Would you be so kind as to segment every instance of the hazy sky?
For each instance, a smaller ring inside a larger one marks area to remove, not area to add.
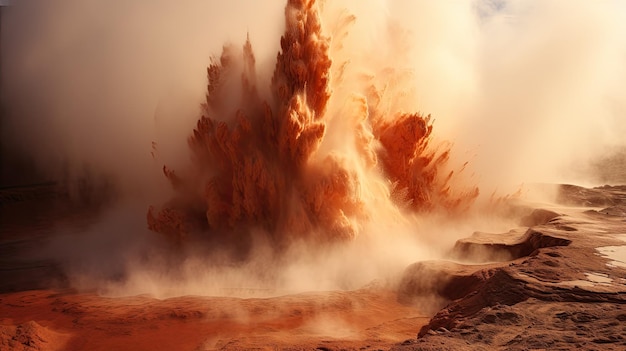
[[[434,115],[436,135],[455,144],[457,161],[470,160],[482,182],[489,184],[504,180],[516,183],[533,180],[563,181],[573,176],[572,163],[577,166],[620,145],[626,131],[624,85],[626,78],[626,1],[541,0],[427,1],[363,1],[327,2],[326,7],[344,6],[358,18],[350,37],[352,47],[351,60],[370,73],[383,67],[405,68],[413,78],[414,109]],[[18,145],[32,153],[45,168],[71,163],[90,163],[103,170],[140,183],[154,170],[150,156],[152,141],[159,141],[163,158],[176,166],[186,160],[179,154],[195,121],[206,85],[205,70],[211,56],[219,53],[224,42],[241,45],[249,31],[261,73],[269,77],[283,27],[283,1],[124,1],[112,6],[105,0],[22,1],[4,13],[2,28],[4,90],[7,110],[13,115],[4,130]],[[408,34],[388,37],[390,25],[404,28]]]

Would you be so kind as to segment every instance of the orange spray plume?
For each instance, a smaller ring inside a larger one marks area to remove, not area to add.
[[[448,159],[449,150],[438,152],[429,148],[432,125],[429,118],[417,114],[399,114],[390,118],[364,97],[354,99],[354,109],[346,116],[337,116],[327,110],[332,97],[330,45],[331,38],[324,36],[318,7],[314,0],[289,0],[285,10],[286,25],[270,86],[271,97],[265,102],[258,93],[254,54],[248,37],[242,53],[230,46],[225,47],[220,58],[208,67],[208,88],[202,115],[189,139],[193,163],[183,176],[164,166],[163,171],[179,195],[159,211],[152,206],[148,212],[148,225],[151,230],[180,238],[191,231],[200,230],[227,242],[253,230],[261,230],[268,234],[275,245],[286,245],[293,239],[312,239],[323,242],[355,238],[372,210],[363,194],[364,177],[373,176],[389,180],[387,197],[409,204],[408,208],[415,211],[428,211],[439,207],[454,210],[470,203],[478,194],[477,188],[456,197],[449,190],[449,181],[453,173],[439,174]],[[350,118],[352,127],[345,132],[362,168],[354,167],[354,163],[346,162],[347,156],[336,150],[324,153],[319,152],[331,118]],[[238,69],[242,74],[238,92],[241,102],[232,101],[232,82]],[[232,113],[234,103],[240,107]]]

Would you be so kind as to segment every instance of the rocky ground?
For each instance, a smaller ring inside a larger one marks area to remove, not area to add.
[[[419,262],[407,269],[399,294],[405,299],[416,299],[428,292],[429,285],[423,283],[424,272],[429,271],[426,275],[443,277],[436,286],[436,291],[451,301],[418,332],[418,338],[395,346],[392,350],[457,350],[461,349],[482,350],[569,350],[574,349],[597,350],[626,350],[626,257],[624,249],[626,242],[626,187],[607,187],[592,189],[563,186],[560,193],[561,202],[574,206],[605,207],[599,210],[576,207],[565,207],[535,210],[521,221],[530,227],[500,234],[475,233],[472,237],[458,241],[452,252],[453,257],[473,262],[501,260],[499,263],[467,265],[441,262]]]
[[[589,189],[572,186],[561,186],[559,204],[521,211],[520,226],[505,233],[476,233],[457,242],[450,252],[450,260],[419,262],[407,267],[398,287],[372,285],[359,290],[307,293],[266,298],[247,298],[186,296],[161,300],[146,296],[115,298],[103,297],[93,292],[77,292],[67,285],[63,272],[54,261],[35,259],[36,243],[49,233],[50,217],[59,218],[76,226],[87,225],[89,215],[78,208],[59,205],[67,202],[57,196],[19,198],[23,192],[14,192],[2,198],[0,240],[0,350],[228,350],[232,349],[351,350],[572,350],[626,350],[626,187],[606,187]]]

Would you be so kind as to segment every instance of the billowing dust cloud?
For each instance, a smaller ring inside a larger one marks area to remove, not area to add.
[[[113,184],[120,198],[83,234],[61,226],[65,238],[50,245],[51,255],[66,260],[75,285],[116,294],[153,293],[159,295],[221,293],[224,287],[265,287],[297,290],[351,288],[398,273],[410,263],[439,256],[458,238],[477,230],[509,230],[490,214],[479,212],[480,197],[515,192],[523,182],[611,182],[624,177],[623,162],[626,103],[623,92],[626,79],[626,11],[620,1],[356,1],[284,2],[218,1],[153,1],[147,6],[136,0],[115,4],[102,0],[18,1],[2,12],[2,143],[34,160],[41,172],[52,179],[101,178]],[[172,241],[179,245],[179,257],[170,252]],[[236,251],[239,260],[231,260],[229,249]],[[598,160],[609,160],[610,172]]]
[[[286,30],[280,41],[281,48],[271,82],[257,81],[254,52],[249,38],[241,50],[227,45],[220,58],[208,68],[208,90],[202,116],[188,141],[193,155],[191,168],[180,173],[165,166],[163,171],[179,194],[166,209],[148,211],[149,229],[178,237],[200,228],[237,241],[248,240],[239,233],[254,228],[267,232],[273,242],[281,245],[293,238],[313,236],[321,242],[355,238],[363,226],[386,200],[416,211],[427,211],[442,207],[451,211],[466,209],[478,193],[477,187],[461,193],[450,189],[454,171],[445,172],[449,149],[438,150],[430,146],[432,127],[429,116],[385,110],[380,106],[393,105],[394,95],[386,95],[373,83],[362,88],[366,95],[355,92],[339,111],[328,106],[335,86],[343,83],[342,70],[348,62],[332,62],[331,38],[324,33],[317,4],[313,1],[289,1],[285,10]],[[322,150],[326,134],[341,134],[343,146]],[[341,37],[355,18],[346,14],[338,20],[345,26],[336,30]],[[269,85],[270,97],[266,101],[259,96],[257,85]],[[345,119],[340,129],[332,130],[328,127],[332,119]],[[382,184],[378,193],[371,189],[377,181]],[[235,79],[239,84],[228,84]],[[242,106],[233,109],[233,103]]]

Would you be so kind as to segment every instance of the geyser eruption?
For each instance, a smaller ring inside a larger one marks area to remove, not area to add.
[[[333,62],[333,55],[342,48],[340,42],[355,18],[344,14],[334,38],[325,34],[318,6],[314,0],[289,0],[285,10],[285,27],[271,82],[257,80],[253,48],[249,36],[242,50],[226,45],[219,59],[215,59],[208,68],[208,87],[202,114],[188,141],[192,156],[188,169],[173,170],[164,165],[163,170],[178,195],[160,209],[150,207],[147,216],[149,228],[178,240],[190,232],[199,231],[210,233],[211,238],[228,243],[245,241],[252,232],[264,232],[275,247],[287,245],[294,240],[329,242],[355,238],[382,206],[397,211],[421,212],[442,209],[454,211],[464,208],[478,196],[477,187],[453,192],[450,185],[454,175],[448,166],[449,146],[437,146],[432,143],[432,125],[430,116],[389,110],[395,96],[388,94],[370,80],[348,94],[337,94],[346,86],[344,73],[350,62]],[[339,136],[340,141],[328,141],[330,134]]]

